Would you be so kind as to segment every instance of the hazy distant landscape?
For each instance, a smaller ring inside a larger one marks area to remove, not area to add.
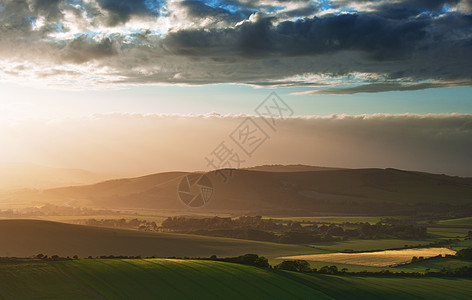
[[[207,0],[0,0],[0,300],[65,299],[396,299],[471,299],[472,286],[472,0]]]
[[[27,299],[37,292],[52,297],[67,295],[71,297],[114,298],[116,294],[133,295],[138,287],[142,297],[151,297],[156,293],[185,293],[170,283],[155,286],[152,282],[176,275],[190,286],[200,281],[205,283],[194,291],[208,296],[207,288],[217,291],[228,289],[230,297],[263,295],[278,298],[305,295],[327,298],[345,297],[355,290],[359,298],[385,296],[395,298],[407,295],[425,296],[424,289],[428,288],[428,298],[435,298],[440,286],[440,295],[465,295],[470,292],[471,261],[472,235],[472,178],[458,177],[392,169],[347,169],[314,167],[302,165],[273,165],[233,170],[229,182],[222,182],[216,172],[205,173],[211,181],[214,194],[205,207],[191,208],[179,200],[178,193],[180,181],[193,172],[165,172],[141,177],[109,180],[88,185],[70,186],[41,189],[24,187],[2,192],[0,212],[0,266],[2,270],[1,296],[8,297],[15,295],[11,268],[31,284],[20,293]],[[140,278],[138,286],[131,282],[116,286],[105,272],[109,268],[120,278],[131,271],[133,278]],[[234,285],[226,286],[224,278],[247,285],[248,276],[254,276],[250,286],[263,288],[256,293],[249,288],[237,292]],[[49,281],[56,282],[61,274],[67,274],[61,281],[64,291],[48,288]],[[251,252],[263,258],[264,265],[254,260],[235,259]],[[344,289],[335,288],[334,281],[343,282]],[[47,277],[36,278],[33,272],[43,272]],[[189,276],[195,272],[199,277],[191,280]],[[452,275],[455,284],[446,283]],[[406,275],[409,283],[400,283]]]

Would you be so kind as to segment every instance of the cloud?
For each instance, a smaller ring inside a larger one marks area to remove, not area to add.
[[[232,23],[241,21],[249,17],[253,11],[249,9],[239,9],[233,12],[223,6],[224,7],[220,7],[216,6],[214,7],[206,4],[205,1],[185,0],[180,3],[181,6],[185,8],[187,12],[189,17],[198,19],[205,18],[209,18],[213,19],[217,22],[225,22]]]
[[[308,79],[291,82],[290,78],[300,78],[307,73],[338,79],[343,78],[344,84],[364,84],[363,90],[376,91],[421,89],[429,86],[423,82],[435,82],[429,87],[438,87],[453,82],[470,85],[472,74],[472,21],[470,0],[404,0],[392,1],[334,0],[330,2],[296,1],[251,1],[221,0],[208,2],[200,1],[143,1],[93,0],[84,1],[64,0],[45,1],[41,0],[21,1],[5,0],[0,5],[0,61],[5,62],[49,65],[52,70],[62,67],[79,68],[86,64],[89,70],[92,63],[97,70],[110,70],[110,80],[100,80],[107,83],[119,78],[114,84],[192,84],[237,83],[256,85],[305,86],[319,84]],[[350,82],[351,75],[360,73],[373,74],[377,81]],[[3,71],[3,77],[15,78],[15,73]],[[104,79],[105,74],[89,74],[93,77]],[[42,80],[40,74],[32,73],[38,80]],[[81,85],[79,76],[73,84]]]
[[[107,37],[99,40],[92,39],[85,35],[81,35],[68,43],[67,46],[68,51],[66,53],[65,58],[74,62],[79,63],[89,61],[95,59],[99,59],[112,56],[116,54],[116,50],[114,49],[113,42],[110,38]]]
[[[108,12],[107,24],[110,26],[114,26],[129,21],[132,16],[155,16],[159,15],[159,12],[163,5],[163,3],[159,0],[135,0],[131,1],[115,0],[97,0],[97,2],[102,9]]]
[[[374,93],[390,91],[411,91],[427,89],[433,88],[448,87],[458,86],[462,85],[471,84],[472,82],[466,83],[425,83],[411,84],[389,83],[367,84],[353,87],[318,90],[307,91],[294,93],[296,95],[320,95],[324,94],[329,95],[340,95],[362,93]]]
[[[472,115],[458,114],[423,115],[406,114],[402,115],[377,114],[373,115],[343,115],[296,117],[278,121],[276,131],[272,130],[258,118],[253,119],[270,137],[250,156],[246,155],[229,136],[248,116],[199,115],[194,116],[166,115],[111,114],[79,118],[70,118],[45,122],[26,120],[13,123],[0,122],[0,153],[3,161],[25,161],[52,166],[80,168],[131,175],[141,175],[154,172],[176,170],[205,170],[210,168],[205,159],[221,142],[237,153],[244,162],[241,167],[265,164],[303,164],[359,168],[370,167],[390,167],[466,176],[472,176]]]

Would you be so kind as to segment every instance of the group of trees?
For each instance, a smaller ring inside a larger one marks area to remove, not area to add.
[[[71,259],[69,256],[65,257],[62,257],[58,255],[53,255],[49,257],[48,255],[45,255],[41,253],[35,256],[35,258],[45,260],[50,260],[54,261],[65,260],[77,259],[80,258],[76,255],[74,255]]]
[[[246,254],[241,256],[235,257],[219,258],[215,255],[214,255],[209,258],[210,260],[228,262],[254,266],[266,268],[270,268],[270,265],[267,258],[260,256],[256,254]]]
[[[472,248],[464,248],[466,249],[462,249],[456,252],[456,257],[460,259],[468,260],[472,260]]]
[[[264,219],[260,216],[251,217],[247,216],[241,217],[236,219],[216,217],[206,218],[196,218],[180,216],[181,217],[169,217],[162,223],[161,230],[173,232],[226,237],[284,243],[309,243],[346,240],[350,238],[368,239],[389,238],[400,238],[413,239],[426,237],[426,227],[409,224],[384,224],[380,222],[371,226],[369,223],[318,224],[315,222],[298,222],[270,219]]]
[[[236,219],[233,219],[229,217],[218,217],[198,218],[182,216],[175,217],[169,217],[161,223],[163,229],[191,231],[195,230],[216,229],[223,229],[246,228],[261,230],[279,230],[288,228],[299,225],[299,223],[295,224],[292,222],[288,222],[287,224],[283,224],[273,219],[263,219],[262,216],[242,216]]]
[[[141,220],[136,218],[128,220],[123,218],[119,219],[102,219],[98,220],[93,218],[92,219],[84,220],[82,223],[89,226],[104,227],[114,228],[131,229],[135,229],[145,231],[157,231],[159,226],[154,222],[149,222],[145,220]]]
[[[324,274],[333,275],[343,275],[366,276],[391,276],[414,277],[472,277],[472,266],[464,266],[452,269],[450,268],[442,268],[438,271],[433,271],[427,270],[423,273],[417,272],[393,272],[389,270],[382,270],[377,272],[371,271],[348,272],[348,268],[342,268],[340,271],[337,266],[324,266],[319,269],[314,268],[310,268],[309,263],[303,260],[296,260],[292,261],[284,261],[273,268],[278,269],[299,272]]]

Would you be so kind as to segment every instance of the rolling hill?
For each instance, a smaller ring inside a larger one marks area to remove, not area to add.
[[[318,274],[306,274],[260,268],[238,264],[210,261],[166,259],[89,259],[91,260],[47,261],[29,260],[0,263],[0,298],[11,299],[17,298],[26,299],[38,298],[49,299],[268,299],[469,299],[472,292],[471,279],[443,278],[367,277],[322,275]]]
[[[221,212],[284,215],[302,215],[334,213],[375,214],[406,214],[420,210],[446,211],[452,206],[457,206],[459,211],[469,211],[472,198],[472,178],[466,178],[392,169],[337,169],[291,172],[282,172],[279,165],[274,171],[238,170],[223,170],[206,173],[214,188],[211,200],[205,207],[197,209],[201,212]],[[46,190],[40,193],[28,195],[29,199],[55,203],[71,203],[75,205],[111,208],[141,208],[184,211],[195,210],[187,207],[179,200],[177,193],[180,181],[190,172],[167,172],[135,178],[113,180],[91,185],[60,188]],[[226,172],[227,180],[223,180],[222,172]],[[289,166],[288,170],[294,169]]]
[[[225,256],[237,256],[248,253],[256,253],[270,258],[282,255],[291,255],[316,252],[311,248],[305,246],[291,245],[223,238],[167,233],[156,233],[117,229],[113,229],[67,224],[55,222],[35,220],[0,220],[0,257],[31,257],[40,253],[48,255],[72,256],[77,255],[81,257],[108,255],[113,255],[171,257],[208,257],[212,255]]]

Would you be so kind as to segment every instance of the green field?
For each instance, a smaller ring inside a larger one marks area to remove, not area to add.
[[[443,268],[449,269],[453,269],[465,266],[472,266],[472,262],[458,259],[450,258],[433,258],[422,261],[415,263],[400,266],[388,269],[393,272],[402,272],[400,271],[409,272],[418,272],[423,273],[427,268],[431,271],[438,271]]]
[[[469,230],[471,230],[472,229],[465,228],[443,227],[429,227],[427,230],[428,234],[433,238],[440,239],[459,238],[463,238],[467,236]]]
[[[93,260],[53,261],[26,260],[15,262],[0,262],[0,298],[11,299],[186,299],[375,299],[383,298],[388,299],[442,299],[446,298],[467,299],[472,292],[472,279],[438,278],[388,278],[320,275],[316,274],[305,274],[273,270],[229,263],[210,261],[167,259],[95,259]]]
[[[0,220],[0,257],[29,257],[41,253],[51,256],[56,254],[63,257],[77,255],[81,258],[91,256],[112,255],[170,257],[208,257],[214,254],[220,257],[238,256],[248,253],[255,253],[270,258],[281,256],[319,253],[320,251],[304,245],[292,245],[227,238],[168,233],[146,232],[141,231],[94,227],[36,220]]]
[[[422,261],[416,263],[403,265],[394,267],[384,267],[366,266],[349,264],[337,263],[332,263],[317,261],[309,261],[311,268],[321,269],[324,266],[336,266],[340,270],[344,268],[348,269],[349,272],[360,272],[362,271],[379,272],[383,270],[388,270],[392,272],[413,272],[424,273],[428,268],[430,272],[431,271],[439,271],[443,268],[449,269],[453,269],[465,266],[472,266],[472,262],[457,259],[447,258],[434,258]]]
[[[369,277],[339,276],[312,274],[291,273],[287,272],[286,275],[330,296],[336,299],[442,299],[469,299],[472,292],[472,279],[444,278],[436,278],[428,277],[424,278],[380,277]]]
[[[380,217],[358,216],[311,216],[309,217],[263,217],[266,219],[270,219],[270,218],[279,220],[288,221],[309,222],[332,223],[343,223],[348,222],[352,223],[367,222],[371,224],[374,224],[378,222],[383,218],[389,218],[387,217]]]
[[[461,249],[468,248],[472,248],[472,239],[467,239],[469,240],[462,240],[458,242],[454,242],[451,246],[451,250],[452,249],[456,251],[457,251]]]
[[[415,240],[393,239],[378,239],[376,240],[353,240],[337,242],[330,242],[318,243],[311,246],[317,248],[315,249],[323,250],[327,252],[337,252],[349,249],[356,251],[365,251],[380,250],[396,248],[401,248],[407,245],[412,246],[416,246],[420,244],[425,245],[430,243],[435,240],[429,239]]]
[[[45,298],[50,299],[155,299],[193,299],[197,298],[214,299],[282,299],[305,298],[329,299],[331,298],[318,291],[294,280],[289,279],[272,271],[243,265],[210,261],[180,260],[152,259],[147,260],[141,259],[98,259],[90,260],[45,262],[41,261],[13,264],[0,264],[0,297],[19,299]]]
[[[450,219],[446,220],[442,220],[438,222],[438,224],[443,225],[465,225],[472,226],[472,217],[465,217],[467,218]]]

